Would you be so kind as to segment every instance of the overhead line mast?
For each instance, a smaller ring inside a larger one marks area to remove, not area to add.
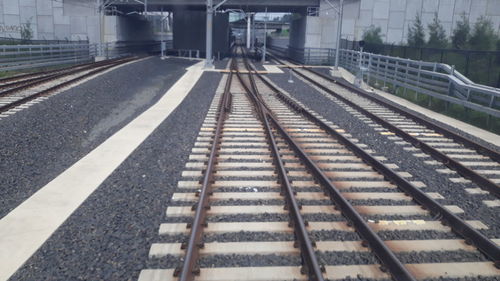
[[[207,6],[206,29],[206,54],[205,69],[209,69],[214,67],[212,60],[212,56],[213,52],[212,48],[213,44],[213,33],[213,16],[217,9],[226,2],[229,0],[224,0],[222,1],[218,4],[214,6],[213,1],[214,0],[207,0]]]

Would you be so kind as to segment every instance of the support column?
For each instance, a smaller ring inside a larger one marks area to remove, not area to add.
[[[246,45],[247,49],[250,49],[251,37],[251,20],[252,18],[250,13],[248,13],[247,16],[247,32],[246,36],[247,38]]]
[[[340,5],[338,19],[337,41],[336,47],[335,62],[335,70],[338,70],[339,62],[340,45],[342,29],[343,9],[343,4],[344,0],[340,0]]]
[[[206,55],[205,68],[213,68],[212,57],[212,33],[213,27],[212,29],[213,23],[213,0],[207,0],[207,7],[206,28]]]
[[[266,60],[267,44],[267,22],[268,18],[267,7],[265,9],[265,13],[264,30],[263,48],[262,59],[262,63],[264,64]]]
[[[256,36],[255,25],[255,17],[254,19],[255,15],[253,13],[252,16],[252,30],[251,35],[252,33],[251,40],[251,49],[254,49],[255,41],[257,34]]]

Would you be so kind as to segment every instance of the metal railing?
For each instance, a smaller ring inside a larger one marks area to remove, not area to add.
[[[500,50],[494,51],[467,50],[459,49],[448,49],[425,47],[419,47],[395,45],[383,44],[377,44],[365,42],[364,50],[372,53],[389,56],[411,59],[419,61],[430,61],[442,63],[449,65],[455,65],[455,69],[459,71],[476,83],[497,87],[500,87]],[[359,51],[359,42],[342,39],[341,44],[341,49],[347,49]]]
[[[461,74],[452,67],[445,64],[426,62],[374,54],[370,53],[363,53],[363,56],[359,51],[347,50],[341,50],[339,61],[340,65],[352,72],[359,72],[362,68],[362,74],[368,83],[383,83],[383,86],[390,84],[396,88],[402,88],[404,92],[411,90],[417,95],[422,94],[450,103],[457,104],[467,108],[486,113],[492,116],[500,117],[500,89],[474,83]]]
[[[160,42],[156,41],[150,41],[144,42],[112,42],[101,44],[54,44],[32,45],[0,45],[0,71],[7,71],[43,67],[66,64],[76,64],[91,61],[98,57],[102,57],[107,59],[117,57],[140,53],[155,53],[160,52]]]
[[[404,92],[411,91],[418,95],[422,94],[449,103],[456,104],[496,117],[500,117],[500,89],[475,83],[447,64],[412,60],[363,52],[361,60],[359,51],[340,49],[339,65],[356,74],[362,70],[362,78],[369,83],[376,84],[391,85],[395,88],[401,88]],[[335,49],[326,49],[306,48],[302,49],[290,47],[286,49],[281,47],[271,47],[276,51],[300,63],[311,65],[333,65],[335,61]]]
[[[176,50],[172,50],[172,52],[173,54],[179,56],[177,57],[195,58],[200,58],[200,50],[188,49],[174,49]]]
[[[4,37],[0,37],[0,45],[20,45],[18,44],[25,45],[37,45],[58,44],[89,44],[88,40],[57,40],[25,39],[18,38]]]
[[[0,70],[5,71],[47,66],[59,64],[68,64],[85,62],[90,60],[92,56],[92,49],[89,44],[52,44],[48,45],[0,45]]]

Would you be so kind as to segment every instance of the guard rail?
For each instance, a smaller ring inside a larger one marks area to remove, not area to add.
[[[91,61],[98,57],[111,58],[128,55],[140,52],[160,52],[160,42],[154,41],[148,41],[146,42],[112,42],[101,44],[90,44],[86,43],[80,44],[54,44],[32,45],[0,45],[0,71],[7,71],[52,66],[50,65],[75,64]],[[167,43],[167,46],[172,45]]]
[[[500,89],[475,83],[450,66],[446,64],[413,60],[369,53],[351,50],[341,49],[339,57],[339,65],[353,73],[360,74],[366,82],[386,85],[389,84],[395,87],[413,91],[417,94],[423,94],[449,103],[456,104],[496,117],[500,117]],[[296,48],[288,46],[288,48],[276,47],[271,48],[300,63],[311,65],[333,65],[335,61],[335,49],[319,48]]]

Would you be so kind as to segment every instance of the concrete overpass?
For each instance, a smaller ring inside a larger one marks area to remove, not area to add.
[[[228,0],[225,4],[221,6],[221,9],[241,9],[247,12],[264,12],[267,6],[269,12],[303,12],[307,10],[307,7],[319,7],[321,0]],[[170,11],[178,9],[197,10],[206,10],[206,0],[147,0],[148,11],[158,11],[162,9],[165,11]],[[137,11],[144,11],[144,5],[134,0],[117,0],[113,5],[119,10],[124,12]],[[222,1],[220,0],[214,0],[214,5]]]

